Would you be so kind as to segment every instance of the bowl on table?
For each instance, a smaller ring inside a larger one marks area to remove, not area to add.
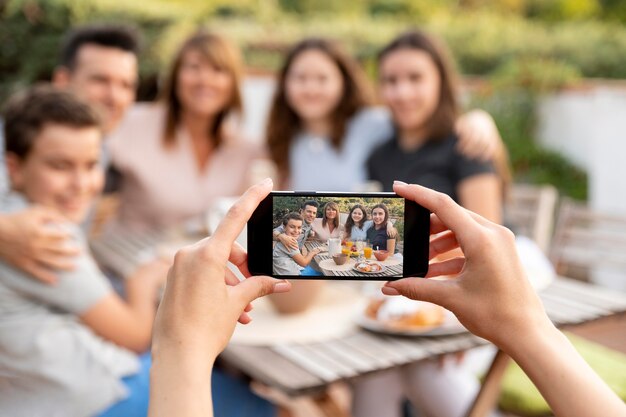
[[[389,252],[386,250],[374,250],[373,253],[376,259],[381,262],[387,259]]]
[[[341,254],[334,254],[332,258],[336,265],[341,265],[345,264],[349,256],[343,253],[339,253]]]

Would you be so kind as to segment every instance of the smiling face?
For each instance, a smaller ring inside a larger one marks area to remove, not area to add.
[[[317,207],[309,205],[306,205],[304,209],[302,211],[301,209],[301,214],[303,217],[305,222],[308,224],[312,223],[315,218],[316,218],[317,212]]]
[[[375,225],[378,226],[384,223],[386,219],[385,211],[382,208],[378,207],[372,210],[372,219]]]
[[[53,81],[58,87],[66,88],[91,105],[98,111],[102,119],[104,132],[110,132],[117,126],[134,100],[137,81],[137,58],[133,53],[122,49],[91,44],[85,44],[77,51],[76,62],[72,69],[61,68],[55,72]]]
[[[359,208],[358,207],[352,210],[351,217],[355,224],[359,224],[364,217],[364,215],[363,211]]]
[[[335,207],[327,206],[325,209],[325,217],[329,220],[335,219],[337,216],[337,209],[333,208]]]
[[[101,132],[95,127],[76,128],[57,124],[46,124],[36,138],[28,155],[23,160],[11,153],[7,153],[7,164],[13,188],[23,193],[30,202],[57,210],[71,221],[77,223],[84,220],[95,198],[102,190],[104,175],[99,163],[101,148]]]
[[[192,48],[188,50],[183,54],[176,81],[176,94],[184,111],[197,115],[209,117],[213,117],[230,106],[233,100],[235,80],[233,75],[228,71],[213,64],[199,51]]]
[[[316,49],[311,49],[303,51],[294,59],[288,71],[285,83],[286,98],[289,105],[305,124],[327,120],[337,107],[343,95],[344,83],[340,70],[337,65],[326,53]]]
[[[436,111],[440,101],[441,77],[433,59],[426,52],[416,49],[403,48],[391,52],[384,57],[380,64],[380,88],[382,98],[391,111],[395,122],[401,131],[418,131],[424,127]]]
[[[286,226],[285,227],[285,234],[291,237],[295,237],[296,238],[300,236],[302,229],[302,222],[301,220],[293,219],[289,219]]]

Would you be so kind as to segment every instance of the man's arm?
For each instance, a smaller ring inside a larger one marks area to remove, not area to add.
[[[57,281],[55,270],[70,270],[74,268],[73,258],[78,254],[79,250],[72,242],[71,234],[67,231],[60,228],[53,227],[53,223],[62,223],[67,221],[59,214],[47,208],[36,207],[9,214],[0,212],[0,258],[17,268],[22,270],[42,281],[48,283],[53,283]]]
[[[273,230],[273,239],[282,243],[286,248],[294,250],[299,249],[298,241],[295,237],[287,236],[285,233],[284,225],[280,225]]]

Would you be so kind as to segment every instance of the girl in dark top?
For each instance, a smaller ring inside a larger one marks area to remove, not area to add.
[[[389,213],[385,204],[380,203],[374,206],[371,213],[374,226],[367,230],[367,239],[374,250],[387,250],[387,239],[390,239],[387,235],[387,225],[389,218]]]
[[[436,40],[421,32],[410,32],[397,38],[379,53],[379,80],[382,99],[390,110],[394,121],[395,133],[393,138],[376,149],[368,159],[368,172],[371,179],[381,181],[385,190],[390,191],[394,179],[424,185],[446,193],[467,208],[497,222],[501,222],[502,186],[501,179],[508,179],[509,175],[501,166],[496,173],[493,162],[484,162],[467,158],[458,151],[454,125],[458,112],[457,94],[455,84],[455,75],[443,47]],[[494,161],[506,160],[504,147],[501,143]]]
[[[454,81],[455,75],[443,47],[436,40],[421,32],[411,32],[398,37],[379,53],[379,80],[381,96],[392,115],[395,133],[391,139],[374,150],[367,162],[369,179],[380,181],[386,191],[391,191],[394,180],[420,184],[448,194],[463,206],[495,222],[501,222],[503,183],[509,179],[504,147],[500,141],[493,163],[472,160],[459,153],[454,126],[458,113],[457,95]],[[476,377],[468,370],[450,363],[443,367],[436,363],[424,362],[402,370],[370,377],[355,384],[353,416],[358,417],[371,417],[381,415],[398,417],[403,396],[408,397],[424,414],[442,417],[454,417],[463,415],[475,397],[479,386]]]

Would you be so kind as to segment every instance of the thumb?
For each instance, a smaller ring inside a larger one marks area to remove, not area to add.
[[[291,289],[291,282],[284,280],[280,280],[265,276],[253,276],[242,281],[238,284],[229,288],[234,294],[241,305],[242,310],[251,302],[258,298],[269,294],[286,292]]]
[[[431,302],[447,308],[448,302],[454,298],[453,293],[456,289],[455,282],[448,280],[444,281],[421,278],[407,278],[399,280],[387,282],[381,291],[387,295],[402,295],[410,299]]]

